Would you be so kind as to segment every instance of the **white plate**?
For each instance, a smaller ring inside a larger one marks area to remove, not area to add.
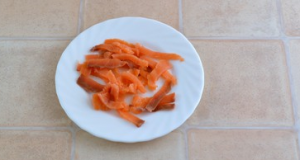
[[[57,96],[62,107],[71,120],[73,120],[79,127],[93,135],[99,137],[112,141],[125,142],[138,142],[151,140],[167,134],[182,125],[192,114],[200,100],[202,95],[204,84],[204,73],[201,61],[196,51],[192,45],[181,33],[169,26],[160,22],[150,19],[134,17],[124,17],[122,18],[112,19],[95,25],[83,32],[73,40],[65,50],[62,55],[57,66],[55,81]],[[174,52],[181,55],[185,60],[184,62],[172,61],[173,67],[172,73],[178,78],[178,84],[170,91],[176,93],[176,108],[171,111],[161,111],[153,113],[139,115],[137,116],[146,121],[139,129],[130,123],[122,119],[115,113],[109,113],[100,111],[96,111],[92,108],[91,99],[91,95],[87,93],[75,83],[79,75],[75,70],[77,61],[82,62],[86,54],[88,54],[90,49],[97,44],[101,43],[110,38],[119,38],[134,43],[140,43],[148,48],[162,52]]]

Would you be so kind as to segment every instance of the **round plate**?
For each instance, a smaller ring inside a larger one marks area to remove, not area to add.
[[[112,19],[95,25],[86,30],[76,37],[68,46],[63,53],[57,66],[55,80],[57,96],[62,107],[71,120],[73,120],[79,127],[93,135],[99,137],[112,141],[123,142],[138,142],[151,140],[167,134],[182,125],[192,114],[200,100],[202,95],[204,84],[204,73],[201,61],[196,51],[192,45],[181,33],[169,26],[160,22],[150,19],[134,17],[124,17],[122,18]],[[93,109],[91,102],[91,96],[75,83],[80,74],[75,70],[77,62],[83,62],[85,56],[93,46],[104,42],[104,39],[116,38],[125,40],[132,43],[139,43],[153,50],[164,52],[172,52],[181,55],[185,60],[184,62],[172,61],[173,67],[172,71],[178,80],[178,84],[170,91],[176,93],[175,109],[170,111],[161,111],[153,113],[148,113],[137,115],[146,122],[139,128],[128,122],[122,119],[113,111],[109,112],[97,111]]]

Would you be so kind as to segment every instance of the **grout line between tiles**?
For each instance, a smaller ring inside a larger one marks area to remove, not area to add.
[[[189,160],[189,153],[188,138],[187,129],[184,129],[183,134],[184,132],[184,136],[185,150],[185,159],[188,160]]]
[[[297,112],[298,110],[295,98],[294,84],[293,82],[291,70],[290,53],[288,44],[289,40],[285,39],[283,39],[284,46],[286,54],[286,62],[288,70],[289,83],[292,101],[293,112],[295,127],[296,130],[299,131],[299,122],[297,114],[299,112]]]
[[[72,131],[71,129],[72,135],[71,149],[71,153],[69,154],[71,154],[70,159],[73,160],[75,159],[75,153],[76,139],[77,129],[73,127],[72,126]]]
[[[183,26],[183,20],[182,5],[182,0],[178,0],[178,5],[179,19],[179,31],[183,34],[184,34],[183,31],[184,33]]]
[[[76,37],[0,37],[0,41],[3,40],[71,40],[75,38]]]
[[[295,98],[296,95],[295,94],[294,85],[292,77],[291,64],[290,59],[291,59],[290,55],[289,44],[289,40],[292,39],[300,39],[297,37],[288,37],[285,33],[284,19],[283,18],[282,5],[280,0],[276,0],[277,4],[277,8],[279,17],[279,21],[281,28],[280,28],[281,30],[282,40],[284,44],[284,47],[286,55],[286,61],[288,72],[289,84],[291,95],[292,105],[293,109],[294,123],[294,127],[297,134],[297,145],[298,157],[300,153],[300,140],[299,142],[300,135],[299,126],[300,128],[298,117],[297,115],[298,111],[298,107]]]
[[[78,23],[77,34],[80,34],[82,28],[83,20],[83,8],[84,0],[80,0],[79,12],[78,19]]]

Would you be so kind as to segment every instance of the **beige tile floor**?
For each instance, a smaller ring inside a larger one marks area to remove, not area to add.
[[[55,159],[60,160],[115,159],[192,160],[299,160],[300,95],[300,0],[209,0],[152,0],[123,0],[65,0],[41,1],[19,0],[0,0],[0,160],[16,160]],[[76,127],[68,118],[61,108],[55,95],[54,76],[57,62],[61,54],[70,41],[83,30],[98,22],[122,16],[141,16],[159,20],[179,30],[192,42],[199,54],[204,66],[206,83],[203,97],[194,114],[182,127],[163,137],[149,142],[126,144],[111,142],[94,137]]]

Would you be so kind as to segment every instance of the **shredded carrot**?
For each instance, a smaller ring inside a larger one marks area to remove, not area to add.
[[[177,60],[184,61],[184,60],[180,55],[173,53],[168,53],[156,52],[149,49],[145,47],[140,45],[141,44],[137,44],[137,47],[142,55],[146,55],[150,57],[158,59],[173,60]]]
[[[169,72],[172,67],[170,60],[184,60],[180,55],[173,53],[165,53],[153,51],[139,44],[132,44],[120,39],[107,39],[104,43],[95,46],[89,51],[94,52],[98,52],[98,54],[89,54],[85,56],[85,61],[81,63],[77,63],[76,69],[80,75],[76,83],[86,91],[92,93],[92,105],[95,110],[108,111],[116,111],[120,117],[138,127],[142,126],[146,122],[133,114],[137,114],[153,112],[164,110],[171,110],[175,108],[175,93],[169,93],[171,89],[171,86],[176,85],[177,81],[176,77]],[[147,92],[147,88],[151,90],[157,90],[157,80],[162,77],[165,81],[162,87],[151,97],[143,97],[140,95]],[[91,78],[91,76],[102,79],[105,84],[101,84]],[[132,99],[131,103],[126,103],[124,98],[134,95]]]
[[[113,57],[113,58],[122,60],[127,61],[129,61],[139,66],[144,67],[148,67],[148,62],[144,60],[140,59],[137,57],[133,55],[125,54],[115,54],[111,56]]]
[[[77,81],[78,86],[79,85],[88,92],[99,92],[103,90],[104,86],[98,83],[92,79],[87,76],[81,75],[80,76]]]
[[[149,88],[152,90],[155,90],[157,86],[156,87],[156,82],[161,75],[166,71],[172,67],[170,63],[169,62],[165,60],[160,60],[162,61],[159,61],[155,67],[149,75],[147,76]]]
[[[128,112],[121,110],[117,110],[117,111],[121,117],[137,126],[137,127],[141,127],[139,126],[143,125],[144,122],[145,121],[133,115]]]
[[[107,68],[116,68],[124,66],[126,63],[126,62],[118,60],[119,59],[90,59],[92,60],[87,60],[86,63],[88,67],[92,67]]]
[[[147,105],[146,108],[149,112],[152,112],[154,109],[155,111],[155,109],[159,103],[163,98],[171,89],[171,83],[170,81],[166,81],[163,86],[162,86],[158,92],[156,92]]]
[[[106,111],[111,110],[105,106],[102,102],[97,94],[93,94],[92,99],[93,105],[95,110],[101,110]]]

